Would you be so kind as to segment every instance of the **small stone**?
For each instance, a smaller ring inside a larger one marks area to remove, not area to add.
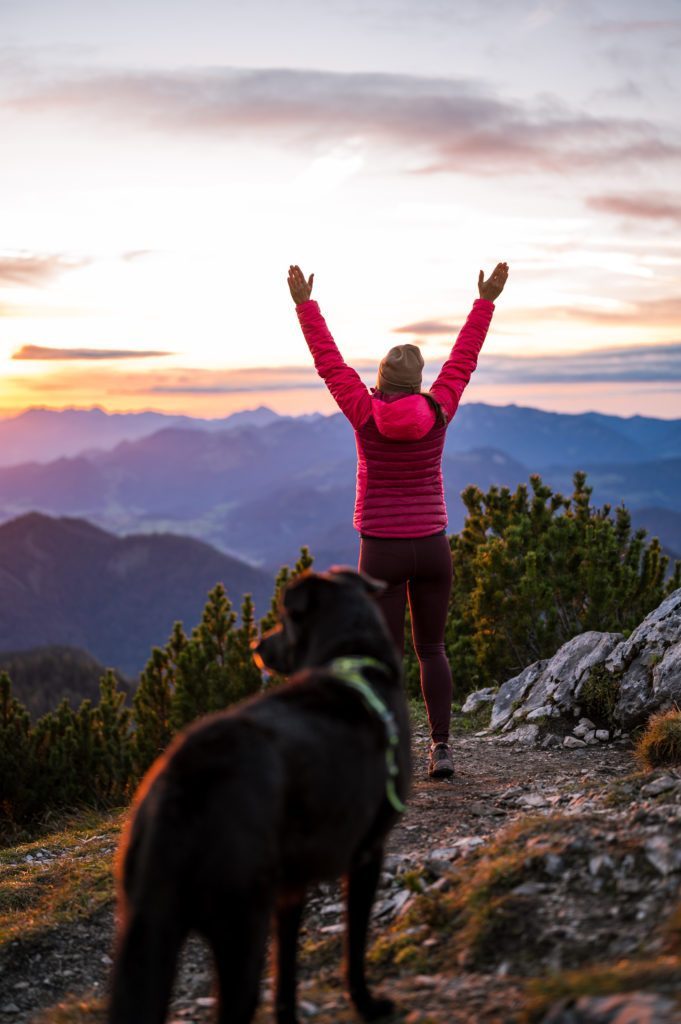
[[[7,1014],[14,1014],[20,1012],[19,1008],[14,1002],[9,1002],[0,1007],[0,1012]]]
[[[541,743],[541,748],[546,750],[549,749],[559,747],[561,746],[561,742],[559,737],[552,733],[548,733],[544,738]]]
[[[333,935],[342,934],[344,931],[344,926],[341,924],[332,924],[324,926],[319,929],[321,933],[329,935]]]
[[[532,722],[542,718],[551,717],[553,709],[551,705],[544,705],[531,711],[527,714],[526,719],[528,722]]]
[[[312,1016],[316,1015],[319,1011],[319,1007],[315,1004],[309,1001],[305,1000],[301,1000],[298,1004],[299,1009],[307,1016]]]
[[[545,892],[549,887],[547,884],[531,881],[527,881],[522,883],[511,890],[513,895],[522,896],[535,896]]]
[[[433,859],[451,861],[460,855],[461,850],[459,846],[447,847],[437,848],[431,851],[428,858]]]
[[[574,727],[573,734],[579,738],[586,739],[590,735],[595,734],[595,725],[587,719],[582,718],[579,722],[577,726]]]
[[[107,954],[103,954],[100,959],[100,962],[106,965],[112,965],[113,963],[113,959]]]
[[[641,789],[641,794],[645,796],[655,796],[673,789],[677,787],[677,780],[668,776],[661,776],[644,785]]]
[[[549,876],[554,877],[559,877],[565,872],[565,863],[562,857],[553,853],[548,853],[544,859],[544,869]]]
[[[428,892],[437,892],[435,893],[446,892],[452,888],[452,880],[446,876],[441,876],[428,887]]]
[[[472,714],[488,703],[494,702],[497,692],[497,687],[488,687],[469,694],[462,708],[462,714]]]
[[[344,908],[343,903],[334,903],[323,905],[320,909],[320,913],[325,916],[338,914],[342,912]]]
[[[548,802],[544,796],[535,792],[533,793],[525,794],[517,799],[517,804],[520,806],[535,808],[547,807]]]
[[[441,978],[435,975],[416,975],[413,979],[414,986],[418,988],[428,988],[435,987],[440,983]],[[422,944],[426,946],[426,943]]]
[[[649,838],[645,844],[645,855],[648,860],[658,872],[664,876],[681,869],[681,848],[672,845],[671,841],[666,836],[656,835]]]
[[[584,748],[588,745],[584,741],[574,736],[568,736],[570,735],[564,737],[563,744],[564,747],[572,749],[580,748]]]
[[[200,1007],[210,1008],[215,1006],[217,1001],[215,997],[210,996],[208,997],[199,997],[195,999],[195,1004]]]
[[[605,729],[599,729],[595,731],[595,736],[598,741],[603,742],[607,742],[610,737],[609,731]]]
[[[612,859],[606,854],[604,855],[595,855],[589,859],[589,871],[591,875],[595,877],[601,874],[605,871],[612,871],[615,865]]]

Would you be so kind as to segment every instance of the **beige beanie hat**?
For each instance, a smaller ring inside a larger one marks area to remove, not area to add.
[[[393,347],[381,361],[379,366],[377,382],[377,388],[382,391],[391,392],[418,393],[421,388],[424,360],[419,348],[413,344],[408,343]]]

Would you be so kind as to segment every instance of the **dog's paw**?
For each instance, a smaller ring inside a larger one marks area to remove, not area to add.
[[[374,1021],[391,1015],[395,1009],[395,1004],[392,999],[384,998],[376,998],[369,996],[362,1000],[361,1003],[356,1002],[356,1009],[364,1021]]]

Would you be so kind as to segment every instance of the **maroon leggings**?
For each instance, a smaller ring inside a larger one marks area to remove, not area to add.
[[[388,583],[388,587],[377,599],[398,650],[403,654],[406,600],[408,595],[411,617],[414,646],[420,664],[421,686],[430,724],[432,738],[435,742],[448,741],[452,696],[452,675],[445,652],[444,637],[452,579],[452,562],[449,541],[444,534],[418,538],[384,538],[362,537],[358,568],[373,577]]]

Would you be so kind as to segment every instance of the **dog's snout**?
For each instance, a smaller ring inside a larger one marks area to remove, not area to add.
[[[287,674],[291,671],[290,660],[290,654],[282,625],[280,624],[264,634],[260,640],[252,643],[252,651],[255,662],[261,670],[273,671],[283,674]]]

